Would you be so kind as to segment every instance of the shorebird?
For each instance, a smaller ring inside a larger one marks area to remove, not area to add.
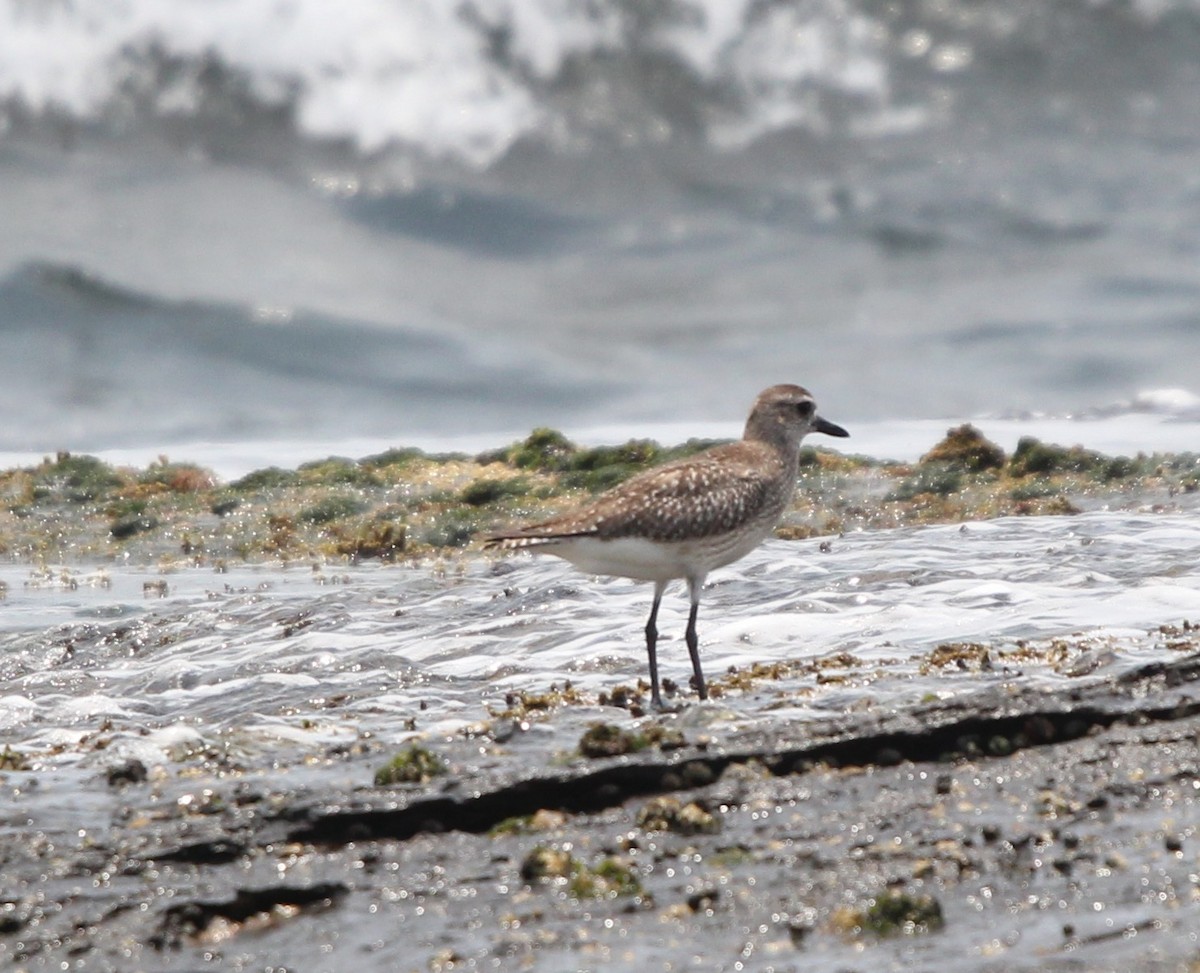
[[[691,603],[685,638],[694,670],[693,682],[701,701],[708,696],[700,661],[696,625],[702,587],[709,572],[744,557],[770,535],[795,491],[801,441],[810,431],[846,438],[848,431],[818,415],[811,393],[797,385],[781,384],[762,391],[751,410],[742,439],[646,471],[610,489],[582,507],[548,520],[487,536],[486,548],[519,549],[559,556],[583,571],[653,582],[654,596],[645,632],[653,708],[662,709],[657,662],[657,614],[666,584],[678,578],[686,581]]]

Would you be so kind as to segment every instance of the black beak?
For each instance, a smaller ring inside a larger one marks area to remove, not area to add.
[[[817,416],[812,426],[813,431],[841,438],[847,438],[850,434],[843,428],[819,416]]]

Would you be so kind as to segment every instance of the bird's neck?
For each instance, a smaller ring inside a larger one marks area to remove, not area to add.
[[[747,423],[743,437],[743,441],[759,444],[771,450],[785,468],[794,471],[798,469],[800,445],[799,440],[787,434],[785,430],[778,425],[755,421],[754,416]]]

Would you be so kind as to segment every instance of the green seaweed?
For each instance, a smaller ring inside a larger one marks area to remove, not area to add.
[[[614,724],[595,722],[581,736],[578,746],[579,751],[584,757],[594,758],[620,755],[635,752],[646,748],[650,743],[644,735],[630,732]]]
[[[458,500],[471,506],[485,506],[502,500],[526,495],[529,489],[528,480],[523,477],[512,477],[504,479],[489,478],[485,477],[474,481],[460,492]]]
[[[550,881],[565,882],[568,893],[576,899],[612,898],[644,895],[644,890],[635,866],[627,861],[610,856],[603,858],[593,867],[574,857],[567,850],[538,844],[523,859],[520,869],[521,878],[527,882]]]
[[[575,870],[568,885],[569,892],[577,899],[641,896],[644,892],[636,867],[629,862],[613,857],[607,857],[591,868],[582,865]]]
[[[94,456],[59,453],[55,461],[44,463],[34,471],[34,499],[59,498],[78,503],[94,501],[124,482],[121,476],[110,466]]]
[[[298,479],[304,484],[313,485],[329,485],[372,486],[380,484],[380,478],[374,470],[346,457],[329,457],[325,459],[307,462],[300,465],[297,470]]]
[[[1016,478],[1035,474],[1074,473],[1088,473],[1104,467],[1108,462],[1107,458],[1098,453],[1078,446],[1068,447],[1046,444],[1033,437],[1021,437],[1008,465],[1008,473]]]
[[[1053,481],[1044,477],[1038,476],[1013,486],[1009,492],[1009,496],[1016,501],[1025,501],[1041,499],[1048,497],[1060,495],[1062,491],[1060,486]]]
[[[941,929],[945,922],[939,901],[930,895],[914,895],[903,892],[889,890],[877,896],[870,905],[859,914],[861,919],[860,925],[866,931],[882,937],[904,934],[908,935]]]
[[[326,524],[362,513],[369,505],[360,497],[343,494],[336,494],[319,499],[315,502],[300,509],[296,516],[299,521],[316,525]]]
[[[921,495],[945,496],[956,493],[962,489],[964,482],[964,476],[961,470],[950,464],[940,462],[922,463],[914,475],[905,479],[886,495],[885,500],[894,502],[899,501],[910,501]]]
[[[505,451],[504,458],[506,462],[519,468],[546,472],[564,470],[577,449],[561,432],[545,427],[540,427],[533,430],[525,440],[510,447]]]
[[[333,546],[335,553],[348,557],[355,561],[367,559],[393,560],[405,551],[407,540],[407,529],[405,524],[397,522],[389,517],[379,517],[351,528],[348,533],[339,534],[336,538]]]
[[[301,478],[295,471],[285,470],[276,466],[272,466],[251,472],[229,484],[229,489],[238,492],[258,492],[275,489],[298,486]]]
[[[411,447],[393,448],[380,453],[369,455],[359,460],[359,465],[368,469],[379,470],[408,467],[418,460],[426,458],[426,454],[422,450]]]
[[[1101,465],[1100,472],[1101,479],[1105,482],[1111,482],[1115,480],[1124,479],[1135,475],[1142,471],[1142,464],[1136,460],[1123,456],[1118,456],[1109,459]]]
[[[436,548],[455,548],[465,546],[482,527],[480,509],[472,507],[465,508],[451,508],[437,514],[432,521],[420,530],[416,539],[422,544]]]
[[[660,460],[662,450],[650,440],[630,440],[624,444],[579,450],[570,457],[563,478],[564,485],[573,488],[583,488],[593,493],[605,490],[646,469]]]
[[[673,796],[666,795],[651,799],[638,813],[636,821],[637,826],[649,831],[666,831],[687,836],[699,834],[716,834],[720,829],[720,821],[711,812],[695,801],[685,804]]]
[[[448,769],[445,760],[438,755],[424,747],[414,744],[399,752],[386,764],[377,770],[374,777],[375,786],[386,786],[398,783],[424,783],[435,777],[445,773]]]

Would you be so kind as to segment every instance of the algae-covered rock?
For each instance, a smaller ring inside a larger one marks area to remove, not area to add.
[[[1089,473],[1106,468],[1110,460],[1100,454],[1080,446],[1064,447],[1044,443],[1033,437],[1021,437],[1007,467],[1012,476],[1024,476],[1032,474],[1075,473]]]
[[[561,849],[538,845],[529,852],[521,864],[520,871],[521,878],[528,882],[544,879],[567,878],[578,867],[574,858],[567,852]]]
[[[912,895],[904,892],[888,891],[878,896],[863,914],[865,929],[881,936],[925,932],[942,928],[944,921],[941,906],[937,899],[929,895]]]
[[[296,471],[286,470],[276,466],[272,466],[251,472],[229,484],[229,489],[238,492],[256,492],[265,490],[296,486],[300,481],[299,475]]]
[[[12,749],[7,743],[0,753],[0,771],[26,771],[31,769],[31,765],[25,756],[21,753]]]
[[[570,895],[575,899],[612,898],[643,895],[643,889],[636,867],[626,860],[610,856],[603,858],[594,866],[590,866],[584,861],[574,857],[564,849],[539,845],[531,850],[522,862],[520,869],[521,878],[527,882],[547,881],[565,885]]]
[[[374,779],[376,786],[386,786],[398,783],[423,783],[446,772],[448,766],[442,757],[419,745],[412,745],[396,755],[385,765],[376,772]]]
[[[648,440],[630,440],[624,444],[616,446],[606,446],[576,451],[568,461],[564,484],[571,487],[581,487],[592,492],[598,492],[609,488],[658,462],[662,452],[656,443]]]
[[[300,465],[297,470],[298,479],[306,485],[323,486],[333,485],[368,486],[377,485],[380,481],[373,468],[344,457],[331,456],[325,459],[307,462]]]
[[[33,491],[35,499],[52,498],[81,503],[98,499],[114,487],[121,485],[123,479],[112,467],[95,457],[87,455],[74,455],[65,452],[58,454],[53,462],[45,462],[34,471],[34,486]]]
[[[626,730],[614,724],[595,721],[583,735],[579,743],[579,751],[584,756],[593,758],[620,755],[640,751],[652,746],[662,750],[678,749],[687,743],[683,735],[678,729],[657,724],[635,731]]]
[[[339,531],[334,538],[333,549],[338,555],[348,557],[355,561],[370,559],[392,560],[404,552],[407,540],[407,529],[405,524],[397,522],[389,516],[384,515],[350,527],[344,531]]]
[[[297,520],[307,523],[321,525],[353,516],[364,511],[368,505],[361,497],[343,494],[336,494],[324,497],[300,509],[297,515]]]
[[[882,937],[919,934],[937,930],[943,927],[945,921],[939,901],[930,895],[917,895],[895,890],[886,890],[861,909],[843,908],[836,911],[831,919],[834,928],[847,935],[858,936],[867,933]]]
[[[478,508],[471,507],[459,508],[452,507],[437,514],[418,531],[416,539],[420,544],[433,548],[464,547],[483,526]]]
[[[720,830],[720,821],[709,811],[696,801],[685,804],[673,796],[666,795],[650,799],[639,811],[636,822],[639,827],[649,831],[666,831],[683,835],[714,834]]]
[[[635,866],[629,861],[614,857],[606,857],[593,867],[584,866],[577,869],[571,877],[569,892],[577,899],[598,898],[613,898],[629,896],[641,896],[644,890]]]
[[[1003,449],[983,436],[981,432],[971,424],[965,424],[949,430],[943,440],[937,444],[920,459],[921,464],[940,463],[970,472],[1002,468],[1007,460]]]
[[[885,496],[885,500],[891,502],[906,502],[924,494],[935,496],[946,496],[956,493],[963,488],[964,472],[950,464],[929,462],[920,464],[913,476],[906,478]]]
[[[472,506],[485,506],[506,499],[525,495],[529,489],[528,481],[522,476],[503,478],[483,477],[472,482],[459,493],[459,501]]]
[[[597,722],[591,725],[580,738],[579,751],[583,756],[594,758],[621,755],[644,749],[647,745],[645,737],[609,723]]]
[[[373,470],[382,470],[390,468],[401,468],[411,465],[419,460],[426,458],[424,451],[414,447],[402,447],[390,449],[380,453],[367,456],[359,460],[359,466]]]
[[[158,461],[150,464],[138,477],[138,483],[159,486],[173,493],[198,493],[214,489],[217,483],[217,477],[212,471],[191,463],[172,463],[163,456]]]
[[[504,455],[508,463],[519,468],[546,471],[555,471],[564,469],[570,456],[577,451],[575,445],[557,430],[542,427],[533,430],[525,440],[509,448]]]

